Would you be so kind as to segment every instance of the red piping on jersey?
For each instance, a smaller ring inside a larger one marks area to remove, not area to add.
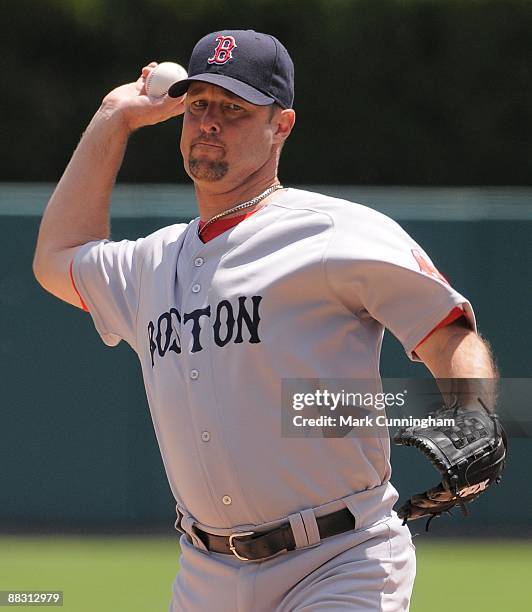
[[[442,328],[450,324],[465,315],[464,310],[460,307],[454,307],[445,318],[417,344],[413,352],[424,342],[437,330]]]
[[[86,312],[90,312],[79,292],[75,284],[74,278],[73,275],[73,260],[71,260],[69,268],[70,279],[73,287],[80,301],[82,309]]]

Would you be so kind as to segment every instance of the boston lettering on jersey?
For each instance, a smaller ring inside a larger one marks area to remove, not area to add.
[[[150,321],[147,326],[149,347],[152,366],[154,368],[156,352],[159,357],[163,357],[170,351],[178,355],[182,352],[181,333],[188,331],[192,334],[192,345],[191,352],[195,353],[204,349],[201,341],[202,331],[206,326],[210,326],[214,341],[217,346],[223,347],[231,341],[236,344],[244,342],[244,328],[247,329],[248,343],[260,343],[259,326],[260,321],[259,308],[262,296],[251,296],[251,305],[246,296],[239,296],[237,305],[233,305],[228,299],[221,300],[213,309],[210,305],[182,314],[175,307],[159,316],[156,323]]]

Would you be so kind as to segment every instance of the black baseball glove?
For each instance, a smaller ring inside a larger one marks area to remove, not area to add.
[[[397,445],[415,446],[427,457],[442,476],[441,482],[436,486],[422,493],[415,494],[397,511],[404,524],[409,520],[429,516],[426,527],[427,531],[431,520],[457,505],[467,514],[465,504],[474,500],[494,482],[499,483],[505,465],[507,448],[507,438],[496,414],[487,412],[480,400],[465,405],[441,410],[431,415],[435,419],[454,419],[454,426],[410,427],[400,429],[393,438]]]

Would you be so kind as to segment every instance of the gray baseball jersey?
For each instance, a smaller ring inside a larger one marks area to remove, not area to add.
[[[393,220],[365,206],[296,189],[278,192],[268,205],[228,231],[204,244],[198,237],[198,220],[166,227],[138,241],[95,241],[80,247],[73,264],[73,279],[104,342],[111,346],[125,339],[139,356],[149,405],[166,472],[186,529],[195,524],[208,531],[224,535],[236,528],[271,524],[289,517],[302,546],[316,544],[307,508],[318,514],[346,504],[357,517],[357,526],[367,527],[390,515],[398,494],[390,483],[389,441],[378,436],[302,439],[281,437],[281,384],[283,379],[378,379],[380,350],[385,327],[399,339],[409,357],[416,360],[414,348],[454,307],[461,306],[474,329],[474,316],[468,301],[432,270],[429,256]],[[203,544],[193,537],[199,549]]]

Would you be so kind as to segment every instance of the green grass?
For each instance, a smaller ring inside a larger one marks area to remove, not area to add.
[[[492,540],[480,542],[463,539],[421,543],[417,548],[417,576],[412,599],[411,612],[442,612],[452,610],[456,612],[519,612],[531,609],[532,591],[532,541],[528,540],[518,541]]]
[[[70,612],[166,612],[171,598],[171,586],[179,567],[178,562],[179,550],[177,539],[149,537],[132,538],[120,537],[115,538],[93,537],[80,538],[72,537],[37,538],[15,537],[1,537],[0,542],[0,590],[62,590],[64,594],[64,605],[61,609]],[[16,609],[31,609],[24,606]]]
[[[7,537],[0,537],[0,590],[63,590],[65,599],[63,610],[70,612],[167,612],[172,582],[178,569],[178,548],[175,539],[151,537],[128,538],[76,537]],[[446,541],[421,542],[418,546],[418,571],[411,612],[448,612],[449,608],[457,612],[518,612],[529,609],[532,598],[532,541]]]

